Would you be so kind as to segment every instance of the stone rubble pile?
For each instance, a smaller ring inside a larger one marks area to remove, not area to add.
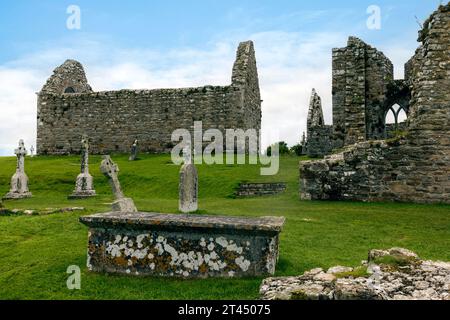
[[[387,250],[370,250],[368,261],[363,261],[362,265],[356,268],[338,266],[331,268],[326,271],[320,268],[311,270],[298,277],[268,278],[264,280],[260,288],[261,299],[266,300],[450,300],[450,262],[430,261],[421,260],[414,252],[401,248],[394,248]]]

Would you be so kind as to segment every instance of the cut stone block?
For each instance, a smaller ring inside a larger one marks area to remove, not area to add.
[[[112,212],[81,217],[80,221],[89,227],[88,261],[87,265],[90,271],[135,275],[144,275],[191,278],[224,277],[239,277],[273,275],[278,258],[279,236],[285,221],[284,217],[272,217],[250,218],[177,214]]]

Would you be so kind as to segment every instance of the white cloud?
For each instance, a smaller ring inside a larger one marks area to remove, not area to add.
[[[145,48],[123,49],[106,42],[90,41],[80,41],[76,46],[51,48],[30,54],[0,67],[0,154],[11,154],[20,138],[25,139],[27,146],[35,145],[36,127],[36,95],[54,68],[69,58],[77,59],[84,64],[90,84],[96,90],[186,87],[207,85],[225,85],[230,83],[232,67],[238,42],[251,38],[255,43],[263,106],[263,136],[265,144],[273,142],[267,138],[270,132],[279,131],[279,139],[287,141],[290,146],[297,143],[306,127],[306,118],[311,89],[314,87],[322,97],[326,122],[331,124],[331,51],[333,47],[340,47],[346,44],[346,36],[338,32],[330,33],[308,33],[272,31],[241,36],[237,39],[233,37],[210,44],[208,49],[178,48],[166,52]],[[392,50],[396,60],[404,62],[412,54],[411,50]]]
[[[29,148],[32,143],[35,147],[36,118],[36,97],[35,93],[41,84],[38,76],[39,72],[35,70],[13,69],[9,69],[0,67],[0,155],[12,155],[14,150],[18,145],[19,138],[24,140]]]

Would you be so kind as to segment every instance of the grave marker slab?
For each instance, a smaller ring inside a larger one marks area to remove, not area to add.
[[[179,192],[179,211],[185,213],[189,213],[194,212],[198,210],[198,175],[197,170],[194,164],[192,163],[190,155],[188,153],[184,153],[184,163],[180,169]]]
[[[131,150],[130,154],[129,161],[135,161],[137,159],[138,149],[138,140],[136,139],[133,143],[131,147]]]

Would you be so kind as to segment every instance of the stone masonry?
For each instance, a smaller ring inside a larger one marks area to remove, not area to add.
[[[250,218],[177,214],[112,212],[81,217],[80,221],[89,227],[88,261],[87,266],[90,271],[124,274],[135,276],[144,275],[189,278],[221,277],[225,278],[273,275],[278,260],[279,236],[285,220],[283,217],[268,217]]]
[[[311,157],[316,157],[323,156],[330,153],[333,148],[331,138],[332,140],[332,126],[325,125],[322,106],[321,98],[313,88],[312,92],[308,114],[307,123],[307,132],[308,140],[306,146],[306,154]]]
[[[239,198],[250,197],[265,196],[269,196],[276,195],[282,193],[286,190],[286,183],[282,182],[268,183],[250,183],[246,182],[244,183],[240,183],[234,195]]]
[[[360,142],[376,139],[382,139],[394,136],[396,131],[403,129],[404,123],[394,125],[386,124],[386,114],[391,111],[393,106],[397,104],[408,115],[411,97],[409,72],[411,72],[411,61],[405,65],[406,80],[393,80],[394,69],[391,61],[381,52],[355,37],[350,37],[346,47],[333,49],[333,68],[332,83],[333,105],[333,125],[327,125],[323,122],[311,122],[309,116],[307,125],[308,133],[308,139],[307,143],[309,147],[308,155],[312,157],[320,157],[331,153],[333,149],[337,149]],[[322,109],[319,95],[313,91],[309,111],[309,115],[320,114]]]
[[[407,121],[405,134],[392,139],[368,141],[345,147],[343,151],[325,158],[324,160],[304,162],[300,164],[300,193],[302,199],[323,199],[373,201],[398,201],[422,203],[450,203],[450,54],[450,3],[439,7],[425,23],[419,37],[422,44],[408,64],[406,77],[410,84],[411,95],[409,117]],[[354,142],[359,134],[357,130],[352,136]],[[344,136],[345,140],[351,136]]]
[[[93,92],[87,81],[82,65],[74,60],[68,60],[56,70],[38,94],[37,137],[37,154],[67,154],[80,152],[79,137],[87,134],[90,138],[92,154],[103,154],[111,152],[127,153],[134,140],[138,138],[140,152],[168,152],[172,148],[171,135],[174,130],[180,128],[193,129],[194,121],[203,121],[204,130],[215,128],[223,131],[227,129],[261,129],[261,101],[254,47],[251,41],[240,43],[237,52],[237,56],[233,68],[231,86],[207,86],[196,88],[141,90],[128,90]]]

